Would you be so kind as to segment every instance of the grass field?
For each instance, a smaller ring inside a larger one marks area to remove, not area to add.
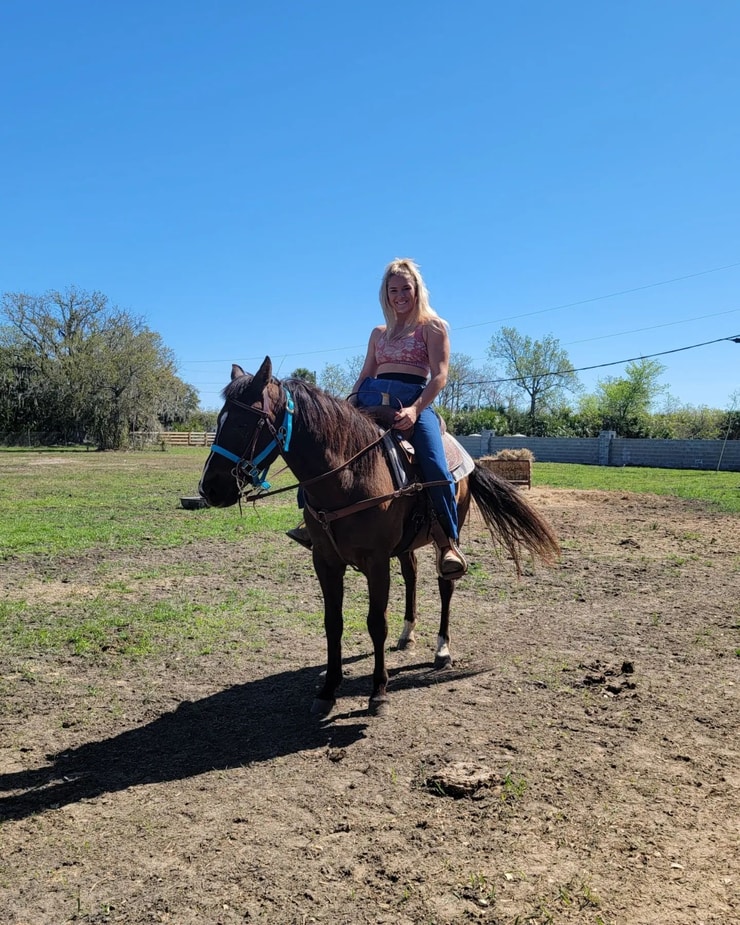
[[[23,554],[72,554],[100,547],[111,550],[133,548],[144,544],[160,549],[194,543],[206,538],[227,538],[236,533],[287,529],[296,523],[295,496],[288,492],[256,507],[247,504],[242,517],[237,506],[227,511],[182,509],[179,498],[196,496],[201,469],[207,455],[203,448],[178,448],[163,452],[100,453],[80,451],[0,452],[0,559]],[[286,472],[275,484],[290,484],[292,477]]]
[[[31,554],[72,554],[96,548],[127,549],[145,544],[158,549],[195,543],[204,538],[224,539],[247,532],[269,533],[293,527],[299,518],[292,491],[240,509],[184,511],[179,497],[196,495],[200,473],[207,454],[203,448],[173,448],[165,452],[96,453],[83,450],[0,450],[0,559]],[[534,467],[532,483],[560,488],[664,494],[706,502],[730,513],[740,513],[740,473],[637,468],[614,468],[537,462]],[[293,478],[289,472],[271,477],[273,488],[292,484]]]
[[[166,650],[179,653],[208,650],[215,637],[244,639],[235,629],[243,612],[261,613],[265,591],[248,581],[226,598],[193,601],[183,589],[190,583],[218,582],[219,569],[230,567],[212,557],[198,557],[200,547],[233,549],[248,539],[269,552],[273,583],[285,588],[284,602],[302,628],[321,633],[322,614],[318,599],[307,606],[291,588],[291,569],[296,568],[295,550],[281,534],[300,520],[292,490],[257,503],[223,510],[183,510],[179,498],[194,496],[207,451],[202,448],[173,448],[164,452],[97,453],[80,450],[0,451],[0,560],[7,568],[39,575],[53,587],[57,572],[65,572],[65,591],[55,603],[18,599],[0,603],[0,641],[8,651],[42,654],[60,650],[95,658],[135,658]],[[669,494],[706,503],[728,512],[740,512],[740,474],[658,469],[622,469],[535,463],[533,484],[572,489]],[[364,581],[355,573],[347,575],[346,626],[363,632],[366,607]],[[117,555],[135,554],[148,549],[147,566],[112,575]],[[147,588],[161,580],[172,581],[177,576],[170,592],[153,595]],[[270,476],[274,487],[290,486],[294,481],[290,472]],[[300,567],[311,571],[310,556],[300,556]]]

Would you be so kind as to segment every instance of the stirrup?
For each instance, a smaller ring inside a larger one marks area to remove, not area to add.
[[[436,563],[438,576],[443,579],[452,581],[460,578],[464,576],[468,569],[467,561],[459,547],[455,541],[449,540],[449,545],[441,547],[436,546]]]
[[[301,525],[285,532],[287,536],[309,550],[312,549],[312,540],[308,530],[305,526]]]

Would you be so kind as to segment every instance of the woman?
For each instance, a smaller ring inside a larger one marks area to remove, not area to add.
[[[450,484],[427,488],[432,506],[445,538],[437,541],[437,568],[439,576],[452,580],[465,574],[468,565],[458,546],[458,525],[454,483],[447,467],[438,418],[430,406],[447,383],[450,349],[447,323],[430,307],[428,292],[416,263],[406,258],[393,260],[385,269],[380,288],[380,300],[386,324],[375,327],[371,333],[363,367],[352,391],[359,406],[381,405],[380,393],[389,393],[399,408],[395,416],[394,427],[405,434],[414,447],[424,481],[446,481]],[[287,534],[307,546],[301,528]]]

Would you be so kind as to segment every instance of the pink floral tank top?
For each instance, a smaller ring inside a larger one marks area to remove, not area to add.
[[[375,357],[377,365],[388,364],[412,366],[418,368],[425,376],[430,374],[430,365],[427,347],[423,334],[423,325],[419,324],[412,332],[400,338],[387,339],[387,331],[381,333],[376,342]]]

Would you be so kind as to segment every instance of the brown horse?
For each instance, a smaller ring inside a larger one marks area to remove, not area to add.
[[[343,590],[346,567],[351,564],[366,576],[369,596],[367,627],[374,647],[373,685],[369,709],[377,713],[387,704],[385,652],[391,557],[399,557],[406,588],[406,612],[399,648],[413,645],[416,620],[416,558],[413,550],[432,541],[432,514],[424,491],[396,488],[379,437],[378,425],[364,412],[299,378],[281,381],[273,378],[271,360],[267,356],[254,377],[233,365],[231,383],[224,389],[214,446],[205,465],[198,490],[210,506],[225,507],[268,487],[265,478],[270,464],[280,455],[298,480],[305,498],[305,521],[312,539],[313,562],[324,599],[324,617],[327,645],[327,668],[323,685],[314,702],[313,712],[329,713],[342,677]],[[457,484],[458,522],[462,526],[473,498],[492,534],[511,554],[519,572],[522,548],[551,563],[559,552],[557,540],[548,524],[509,483],[476,464],[472,472]],[[434,667],[450,666],[449,615],[454,582],[440,578],[441,616]]]

